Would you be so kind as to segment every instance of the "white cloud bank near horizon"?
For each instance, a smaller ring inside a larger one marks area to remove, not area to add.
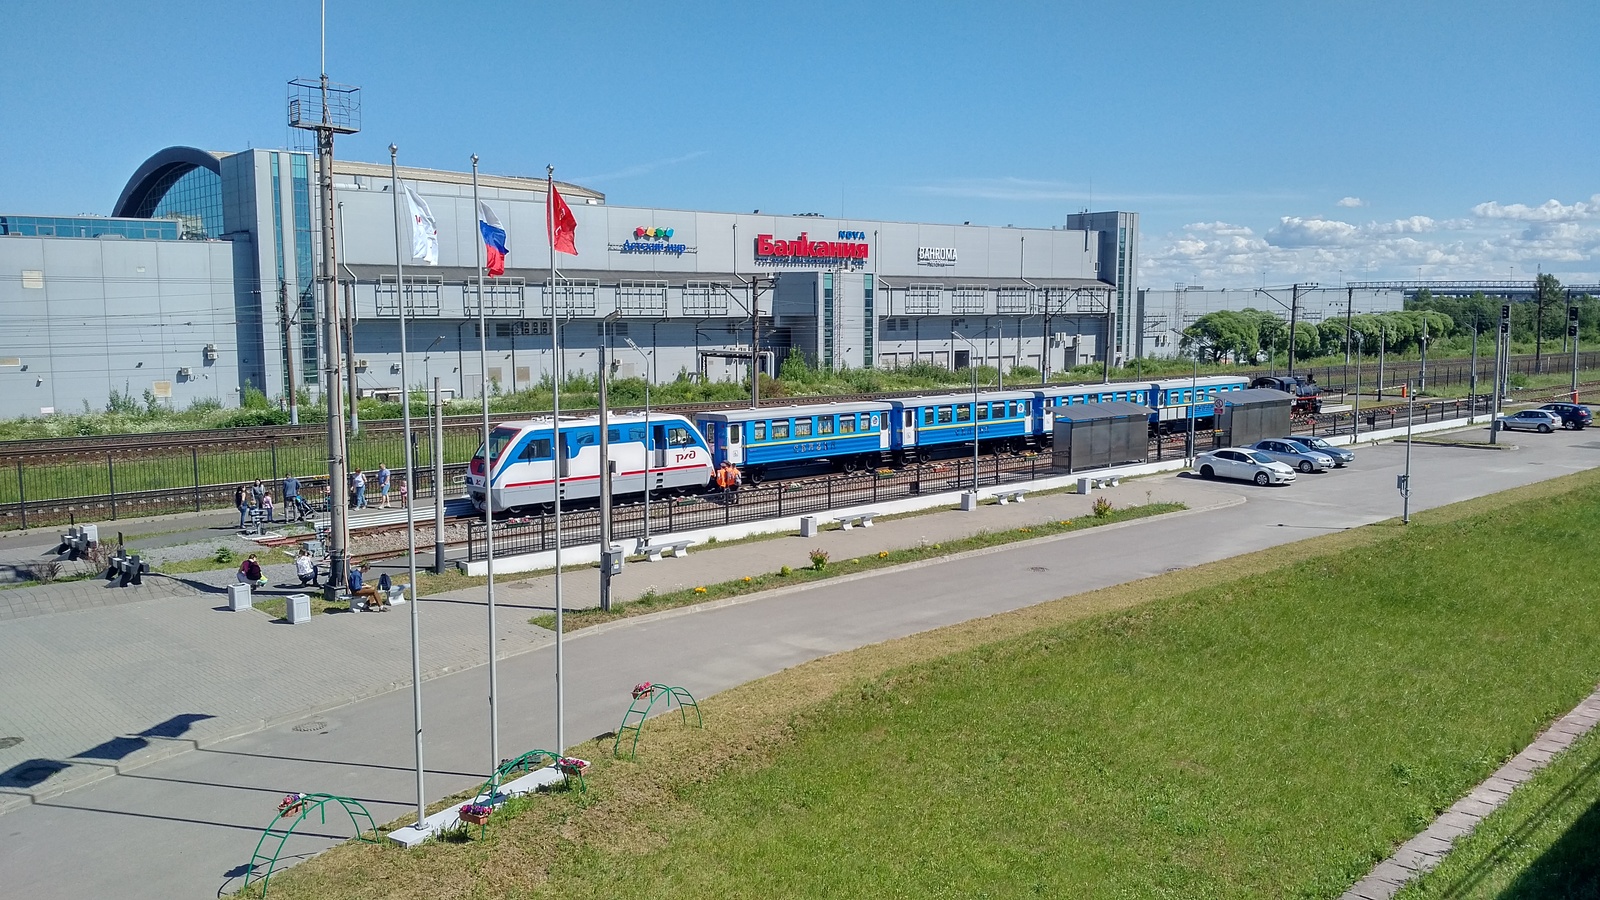
[[[1214,287],[1253,287],[1265,282],[1317,281],[1326,284],[1348,281],[1415,279],[1526,279],[1542,268],[1568,283],[1600,281],[1600,193],[1568,204],[1554,199],[1535,205],[1489,201],[1473,205],[1468,216],[1440,221],[1422,214],[1384,221],[1353,222],[1321,215],[1282,216],[1262,233],[1245,224],[1217,221],[1193,222],[1165,235],[1144,234],[1139,275],[1143,286],[1158,289],[1177,283]],[[1335,204],[1348,210],[1369,205],[1367,201],[1347,196]]]

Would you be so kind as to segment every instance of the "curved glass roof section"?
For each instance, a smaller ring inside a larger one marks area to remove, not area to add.
[[[203,168],[193,168],[179,174],[175,168],[146,198],[146,202],[155,201],[147,214],[142,203],[136,215],[142,217],[179,220],[182,224],[184,236],[192,238],[219,238],[223,233],[222,188],[220,175]]]
[[[181,230],[185,238],[220,238],[224,232],[220,165],[216,156],[190,147],[170,147],[159,152],[146,161],[130,180],[116,203],[113,215],[123,217],[175,219],[181,223]]]

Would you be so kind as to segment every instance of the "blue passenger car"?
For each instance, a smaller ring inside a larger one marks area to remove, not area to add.
[[[1151,407],[1152,385],[1144,382],[1132,383],[1114,383],[1063,385],[1047,385],[1032,391],[1036,398],[1035,424],[1040,443],[1048,443],[1053,435],[1054,411],[1060,407],[1112,401],[1125,401]]]
[[[1215,399],[1222,394],[1245,390],[1249,386],[1246,378],[1233,376],[1207,376],[1198,378],[1180,378],[1157,381],[1151,386],[1155,398],[1153,419],[1160,431],[1172,432],[1188,430],[1191,417],[1195,419],[1197,427],[1204,427],[1213,421]]]
[[[920,461],[970,445],[976,436],[981,446],[1002,449],[1020,449],[1036,437],[1034,413],[1036,398],[1033,391],[988,391],[979,394],[975,403],[973,393],[951,394],[889,400],[893,422],[891,442],[897,459],[903,462]]]
[[[751,483],[786,470],[825,466],[849,472],[888,461],[892,440],[888,429],[890,404],[881,402],[854,402],[765,407],[741,410],[696,413],[695,420],[711,449],[715,466],[731,460]]]

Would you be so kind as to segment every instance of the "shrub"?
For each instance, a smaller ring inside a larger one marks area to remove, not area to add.
[[[1093,508],[1093,515],[1097,518],[1104,518],[1110,514],[1113,509],[1113,505],[1108,498],[1101,496],[1094,501]]]
[[[219,421],[218,426],[225,428],[248,427],[267,425],[280,425],[289,423],[289,416],[287,412],[274,409],[246,408],[230,414]]]
[[[830,554],[826,550],[819,548],[811,550],[809,555],[812,569],[819,572],[824,570],[829,562]]]
[[[215,562],[222,564],[227,564],[232,562],[236,559],[236,555],[232,549],[226,546],[219,546],[216,550],[212,557]]]
[[[789,566],[785,565],[780,568],[778,575],[781,577],[788,577],[792,574],[792,570]]]
[[[261,390],[252,386],[244,388],[240,405],[242,409],[272,409],[272,404]]]
[[[61,574],[63,566],[59,560],[47,560],[29,564],[26,568],[26,572],[31,579],[44,584],[48,584],[56,580]]]

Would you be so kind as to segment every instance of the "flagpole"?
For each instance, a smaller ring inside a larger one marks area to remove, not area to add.
[[[400,369],[404,440],[404,454],[407,482],[407,535],[413,690],[413,702],[417,799],[417,822],[415,827],[420,831],[426,829],[426,799],[424,783],[424,753],[422,712],[419,599],[417,584],[414,497],[414,462],[411,435],[410,399],[406,381],[407,327],[403,279],[402,234],[400,228],[399,185],[397,173],[397,146],[391,143],[391,191],[393,199],[396,241],[396,285],[400,330]],[[357,601],[352,596],[352,605]]]
[[[557,753],[564,754],[567,746],[564,739],[564,713],[562,667],[562,648],[563,616],[561,560],[562,539],[561,518],[562,500],[561,485],[566,454],[561,438],[559,391],[561,386],[561,352],[557,310],[555,258],[555,231],[553,197],[553,166],[547,166],[547,234],[550,244],[549,296],[553,357],[552,367],[553,385],[552,453],[554,465],[554,520],[555,542],[554,550],[555,664],[555,709]]]
[[[491,427],[490,420],[486,317],[483,295],[485,244],[481,234],[477,243],[477,300],[479,308],[480,362],[483,377],[482,396],[482,424],[485,461],[484,482],[488,629],[488,659],[491,772],[500,764],[497,706],[498,686],[494,561],[492,480]],[[472,167],[474,214],[480,217],[478,182],[478,155],[471,156]]]

